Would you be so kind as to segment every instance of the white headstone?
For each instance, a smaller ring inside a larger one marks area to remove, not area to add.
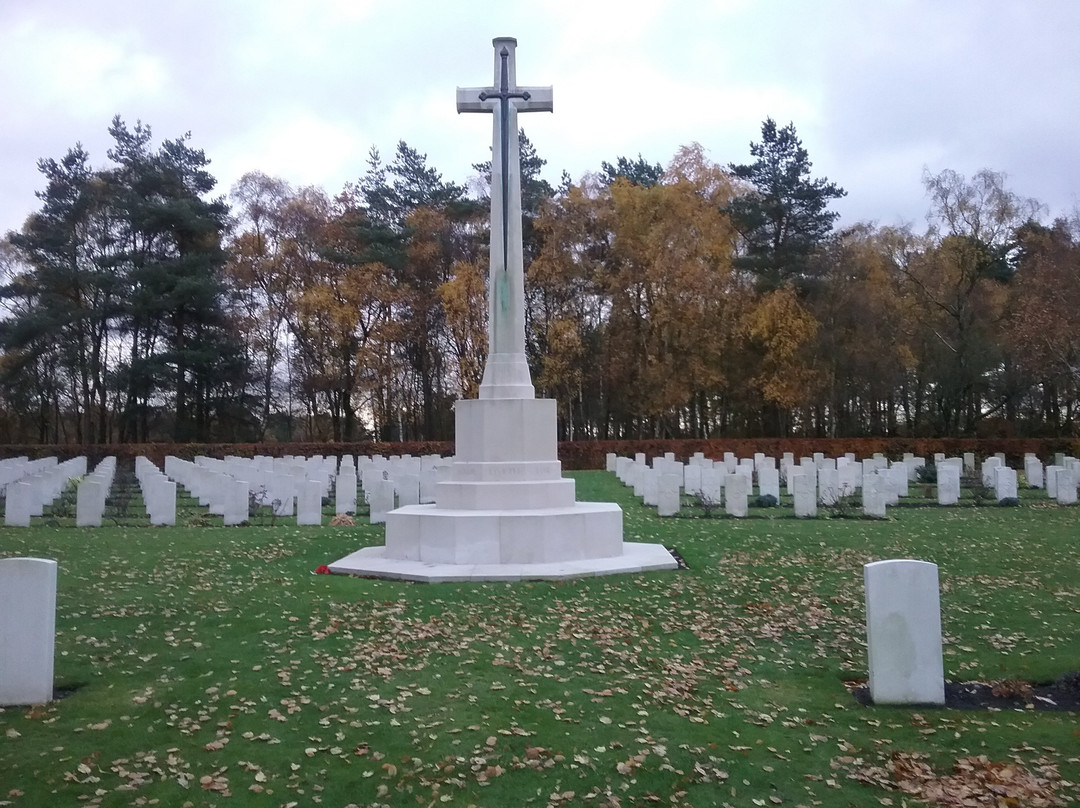
[[[1001,459],[995,456],[986,459],[982,465],[981,472],[982,484],[986,487],[992,487],[994,484],[994,470],[1003,465]]]
[[[703,467],[701,473],[701,484],[700,497],[707,506],[718,508],[723,503],[724,479],[724,473],[721,467]]]
[[[21,480],[8,484],[6,492],[5,513],[5,525],[9,526],[24,527],[30,526],[34,490],[30,482]]]
[[[224,490],[223,509],[223,521],[225,526],[234,526],[241,525],[247,522],[249,518],[250,496],[250,486],[248,481],[227,477],[223,475],[222,486]]]
[[[679,512],[681,504],[680,500],[682,475],[674,473],[664,473],[659,475],[657,497],[658,515],[662,517],[676,516]]]
[[[1008,499],[1015,500],[1018,496],[1017,472],[1013,469],[1006,466],[998,466],[995,470],[994,483],[995,493],[995,497],[998,502]]]
[[[420,503],[420,478],[418,474],[407,473],[409,474],[399,474],[394,478],[394,482],[398,500],[399,507],[410,505],[416,505]]]
[[[805,470],[792,476],[792,482],[795,516],[799,518],[808,518],[817,516],[817,475],[816,470]]]
[[[956,463],[943,462],[937,464],[937,500],[939,505],[955,505],[959,502],[960,493],[961,465]]]
[[[725,476],[725,505],[726,513],[732,516],[742,518],[748,515],[748,497],[750,489],[750,478],[743,474],[730,474]]]
[[[370,509],[370,524],[386,523],[386,514],[395,508],[395,488],[393,480],[383,479],[372,479],[369,495]]]
[[[870,694],[875,704],[945,704],[938,570],[937,565],[928,562],[904,559],[874,562],[864,566],[867,637]]]
[[[1069,468],[1062,468],[1058,470],[1056,477],[1056,499],[1059,504],[1076,504],[1078,496],[1076,472]]]
[[[900,497],[907,497],[909,494],[909,477],[907,464],[902,462],[898,462],[890,465],[887,471],[887,477],[890,489],[890,504],[895,505]]]
[[[1025,475],[1027,479],[1027,485],[1031,488],[1043,488],[1044,484],[1043,465],[1037,456],[1030,454],[1025,456],[1024,465]]]
[[[772,496],[778,505],[780,501],[780,490],[779,471],[774,464],[770,465],[771,458],[766,458],[758,468],[758,475],[759,495],[763,497],[768,496]]]
[[[840,495],[840,470],[836,468],[821,467],[818,471],[818,500],[821,505],[826,506],[833,506],[838,502]]]
[[[643,472],[642,499],[645,506],[655,507],[658,505],[658,489],[660,472],[655,468],[646,468]]]
[[[105,501],[105,495],[102,481],[88,477],[82,480],[77,487],[76,500],[76,527],[101,527]]]
[[[53,696],[57,563],[53,560],[33,558],[0,558],[0,705],[36,704],[51,701]]]
[[[176,482],[161,477],[152,481],[150,485],[150,500],[147,504],[147,511],[151,524],[172,526],[176,524]]]
[[[343,458],[342,469],[335,480],[335,514],[354,514],[356,510],[357,488],[357,476],[350,463],[345,465]]]
[[[298,493],[296,502],[297,510],[297,525],[322,525],[322,485],[319,479],[303,481],[298,487]]]
[[[645,475],[648,468],[644,461],[635,460],[635,463],[631,469],[628,483],[632,487],[635,497],[643,498],[645,490]]]
[[[838,492],[840,496],[854,496],[860,489],[862,482],[862,463],[847,461],[845,457],[845,463],[838,463],[837,471],[838,479]]]
[[[864,474],[862,488],[862,499],[864,515],[876,518],[884,518],[889,497],[887,480],[883,474],[876,472]]]
[[[702,466],[692,458],[690,463],[685,466],[683,470],[684,482],[683,488],[688,495],[695,496],[699,494],[701,490],[701,480]]]

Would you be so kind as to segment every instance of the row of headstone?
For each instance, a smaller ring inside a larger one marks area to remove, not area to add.
[[[87,457],[79,456],[60,463],[54,456],[36,461],[28,461],[23,465],[24,475],[6,484],[5,524],[9,526],[28,527],[32,517],[43,515],[44,507],[56,500],[72,479],[85,476],[87,468]]]
[[[752,459],[740,459],[728,451],[722,460],[714,461],[697,452],[685,465],[676,460],[673,453],[649,461],[642,452],[632,459],[609,452],[605,465],[648,506],[656,507],[661,516],[677,515],[681,501],[681,492],[701,498],[710,508],[724,506],[728,515],[746,516],[745,498],[753,494],[753,481],[757,479],[759,496],[779,498],[781,481],[792,498],[796,517],[815,517],[819,506],[834,506],[841,498],[861,494],[863,514],[883,519],[888,509],[910,494],[910,483],[918,478],[919,469],[926,465],[925,459],[908,453],[901,462],[891,462],[881,454],[858,462],[852,454],[833,459],[820,453],[795,461],[793,453],[786,453],[779,462],[760,453]],[[1061,465],[1049,465],[1044,476],[1042,464],[1034,455],[1025,456],[1025,475],[1031,487],[1040,487],[1045,479],[1049,496],[1066,505],[1076,501],[1080,462],[1064,455],[1057,458]],[[975,473],[975,455],[969,452],[962,457],[935,456],[938,503],[952,506],[959,501],[962,475]],[[984,485],[993,489],[997,502],[1017,499],[1019,480],[1017,472],[1006,465],[1003,454],[986,459],[980,470]],[[733,477],[744,477],[748,483],[744,494],[741,480],[729,491]]]
[[[185,487],[196,500],[211,513],[222,516],[224,524],[229,526],[243,524],[249,519],[252,502],[272,507],[276,516],[287,517],[296,516],[298,525],[319,525],[322,521],[322,502],[335,478],[337,469],[337,458],[319,456],[308,458],[290,456],[281,458],[261,456],[253,458],[228,457],[221,459],[197,456],[193,462],[168,455],[165,462],[165,474]]]
[[[633,459],[610,453],[605,465],[648,506],[657,507],[660,516],[673,516],[679,512],[682,492],[700,498],[707,507],[723,507],[727,515],[745,518],[756,478],[759,498],[769,498],[779,504],[782,478],[788,494],[793,497],[795,516],[805,518],[816,517],[818,505],[834,506],[842,496],[850,496],[862,490],[864,513],[883,518],[886,505],[895,505],[900,496],[907,496],[909,479],[924,461],[917,457],[906,463],[891,463],[882,456],[859,462],[849,455],[835,460],[821,456],[802,458],[797,465],[792,454],[786,454],[778,465],[775,459],[759,453],[752,459],[739,459],[727,452],[723,460],[714,461],[697,452],[684,466],[670,453],[649,463],[645,455],[639,452]]]
[[[1055,499],[1061,504],[1076,504],[1078,497],[1078,485],[1080,485],[1080,460],[1074,457],[1058,453],[1053,464],[1046,466],[1045,471],[1045,484],[1048,497]]]
[[[1080,460],[1063,454],[1056,456],[1054,464],[1044,466],[1037,456],[1028,452],[1023,459],[1023,471],[1028,487],[1032,489],[1045,489],[1048,497],[1062,504],[1074,504],[1077,500],[1077,487],[1080,482]],[[978,471],[981,482],[985,488],[993,490],[995,500],[999,502],[1017,500],[1019,491],[1019,473],[1007,465],[1003,453],[984,459]],[[938,499],[939,504],[948,505],[957,504],[960,494],[960,479],[963,472],[974,473],[975,467],[974,456],[969,453],[962,458],[947,458],[943,455],[936,455],[935,462],[937,471]]]
[[[240,524],[248,519],[250,501],[272,507],[277,517],[296,517],[298,525],[319,525],[322,521],[322,503],[333,492],[335,514],[356,514],[359,484],[370,507],[370,518],[373,523],[385,522],[387,512],[399,506],[434,502],[436,484],[446,478],[453,459],[437,455],[373,457],[344,455],[340,458],[317,456],[308,458],[295,456],[215,459],[199,456],[192,462],[170,456],[166,458],[164,475],[179,482],[209,511],[222,516],[227,525]]]
[[[362,457],[357,459],[357,468],[361,487],[370,510],[369,521],[373,524],[385,523],[387,513],[397,507],[422,504],[433,504],[436,500],[436,486],[447,478],[454,458],[431,454],[417,457],[411,455]]]
[[[176,524],[177,483],[164,474],[152,461],[140,455],[135,462],[135,475],[140,487],[145,510],[151,524],[157,526],[172,526]]]
[[[105,458],[95,467],[94,471],[82,478],[77,487],[76,500],[76,526],[81,527],[96,527],[101,526],[107,498],[113,483],[116,467],[116,456],[110,456]]]
[[[41,467],[57,464],[57,459],[53,457],[36,461],[30,461],[26,455],[13,458],[7,458],[0,460],[0,493],[4,493],[9,484],[17,481]]]

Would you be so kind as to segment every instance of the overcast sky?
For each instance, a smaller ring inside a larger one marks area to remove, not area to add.
[[[1047,218],[1071,214],[1080,203],[1080,142],[1077,106],[1080,87],[1080,2],[1061,0],[547,0],[540,2],[453,0],[1,0],[0,10],[0,233],[19,228],[44,185],[35,165],[40,157],[59,157],[80,141],[96,165],[105,166],[112,115],[150,124],[157,142],[191,132],[191,144],[205,151],[223,194],[246,171],[257,169],[297,185],[318,184],[332,193],[361,176],[372,145],[390,158],[399,139],[425,154],[446,179],[466,183],[473,163],[489,159],[490,117],[455,113],[455,87],[490,83],[493,36],[516,36],[518,82],[554,86],[554,111],[519,118],[556,184],[564,169],[576,180],[621,155],[667,164],[679,146],[697,141],[718,164],[750,162],[749,145],[766,117],[795,125],[819,177],[826,176],[849,191],[835,206],[844,225],[863,220],[923,227],[927,208],[921,173],[950,168],[969,175],[983,167],[1007,173],[1009,189],[1045,203]]]

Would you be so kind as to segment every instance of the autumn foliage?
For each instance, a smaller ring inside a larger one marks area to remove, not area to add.
[[[923,177],[929,201],[927,230],[860,223],[836,232],[828,203],[846,192],[817,178],[793,127],[768,121],[749,165],[719,164],[698,143],[680,148],[666,166],[624,159],[555,189],[538,176],[544,163],[522,132],[527,357],[538,395],[558,401],[560,438],[569,441],[734,440],[748,438],[1072,438],[1080,429],[1080,225],[1062,219],[1043,226],[1039,204],[1009,192],[1004,176],[985,169],[968,178],[949,170]],[[487,166],[471,190],[444,180],[422,155],[401,142],[388,163],[373,149],[366,174],[334,195],[252,171],[231,189],[228,220],[223,200],[200,202],[213,186],[205,156],[178,140],[153,151],[148,126],[130,131],[117,120],[116,169],[94,171],[81,147],[60,161],[44,161],[43,210],[0,244],[4,313],[0,320],[0,442],[104,445],[158,441],[240,443],[450,441],[453,436],[453,402],[477,395],[487,348]]]

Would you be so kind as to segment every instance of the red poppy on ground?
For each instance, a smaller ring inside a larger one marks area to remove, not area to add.
[[[328,566],[324,565],[319,565],[314,572],[317,574],[330,574],[331,572]]]

